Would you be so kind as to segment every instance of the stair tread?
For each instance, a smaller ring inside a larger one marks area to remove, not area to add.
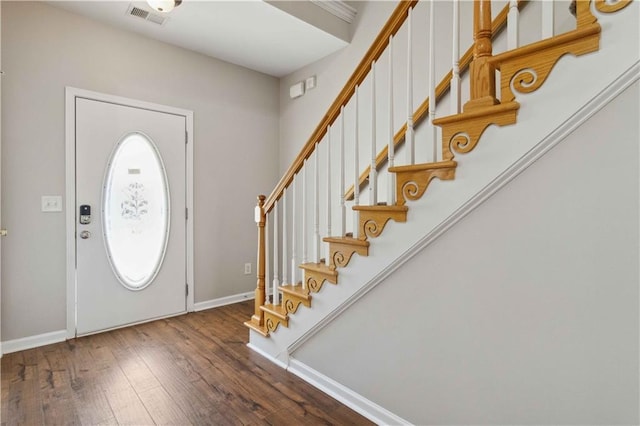
[[[332,276],[337,276],[337,271],[333,270],[327,265],[324,263],[307,263],[299,265],[299,267],[306,270],[320,273]]]
[[[346,236],[344,237],[327,237],[323,238],[323,242],[333,243],[337,243],[341,244],[358,246],[367,247],[371,244],[368,241]]]
[[[269,333],[266,327],[261,327],[255,324],[251,321],[245,321],[244,325],[260,334],[264,337],[269,337]]]
[[[283,292],[298,298],[306,300],[311,300],[312,296],[309,293],[308,289],[303,289],[303,286],[284,285],[279,287],[279,290]]]
[[[362,211],[390,212],[404,212],[408,211],[408,206],[403,205],[403,206],[394,205],[388,206],[390,205],[377,205],[373,206],[365,205],[360,205],[356,206],[352,206],[353,210]]]
[[[506,111],[511,111],[518,110],[521,105],[517,102],[513,101],[511,102],[503,103],[476,109],[438,118],[433,120],[433,124],[439,126],[447,124],[460,122],[486,116],[490,116],[499,112]]]
[[[424,163],[411,165],[394,166],[389,168],[389,172],[397,173],[399,172],[428,170],[457,167],[457,161],[441,161],[439,162]]]
[[[269,313],[283,320],[287,320],[288,316],[285,309],[281,304],[277,305],[269,304],[265,304],[260,307],[260,309],[267,313]]]

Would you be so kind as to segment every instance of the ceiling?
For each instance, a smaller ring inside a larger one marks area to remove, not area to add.
[[[348,45],[349,20],[330,12],[324,1],[315,0],[294,2],[288,1],[235,0],[215,1],[184,0],[182,4],[169,13],[163,14],[152,10],[145,1],[105,1],[86,0],[82,1],[47,1],[50,5],[61,8],[122,29],[136,33],[280,78]],[[132,6],[154,14],[159,19],[166,18],[164,23],[160,25],[151,20],[129,15]],[[349,6],[340,1],[331,0],[325,2],[341,5],[349,10]]]

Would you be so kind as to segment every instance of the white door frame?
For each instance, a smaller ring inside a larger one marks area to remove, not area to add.
[[[186,223],[186,278],[188,286],[187,305],[187,312],[194,312],[194,280],[193,199],[193,111],[106,94],[70,87],[65,87],[65,177],[66,187],[65,191],[66,205],[66,253],[67,262],[66,266],[67,288],[67,338],[72,338],[76,336],[77,310],[76,267],[76,195],[75,166],[76,162],[75,139],[75,128],[76,124],[75,103],[76,98],[82,98],[177,115],[184,116],[186,120],[187,135],[186,158],[186,205],[189,213]]]

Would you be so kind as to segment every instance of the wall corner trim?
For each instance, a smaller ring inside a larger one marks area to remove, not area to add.
[[[2,353],[5,354],[16,352],[65,341],[67,338],[67,331],[65,330],[56,331],[32,336],[31,336],[2,342]]]
[[[196,312],[208,309],[219,307],[244,301],[254,299],[254,292],[252,291],[250,292],[242,293],[234,295],[213,299],[207,301],[194,303],[194,311]]]
[[[410,425],[411,423],[369,400],[345,386],[333,380],[296,359],[290,358],[289,371],[347,406],[375,423],[381,425]]]
[[[383,281],[394,272],[474,210],[562,141],[570,134],[624,91],[640,79],[640,60],[638,60],[586,103],[583,107],[554,129],[536,145],[517,160],[501,174],[474,195],[464,204],[422,238],[351,296],[318,322],[315,326],[302,335],[286,348],[287,353],[292,354],[316,334],[330,324],[352,305]]]

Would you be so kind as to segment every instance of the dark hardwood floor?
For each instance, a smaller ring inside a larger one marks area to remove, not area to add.
[[[1,367],[1,424],[48,425],[116,425],[267,425],[370,425],[369,421],[295,376],[274,365],[247,347],[248,331],[241,323],[251,316],[253,301],[242,303],[103,333],[25,351],[4,355]]]

